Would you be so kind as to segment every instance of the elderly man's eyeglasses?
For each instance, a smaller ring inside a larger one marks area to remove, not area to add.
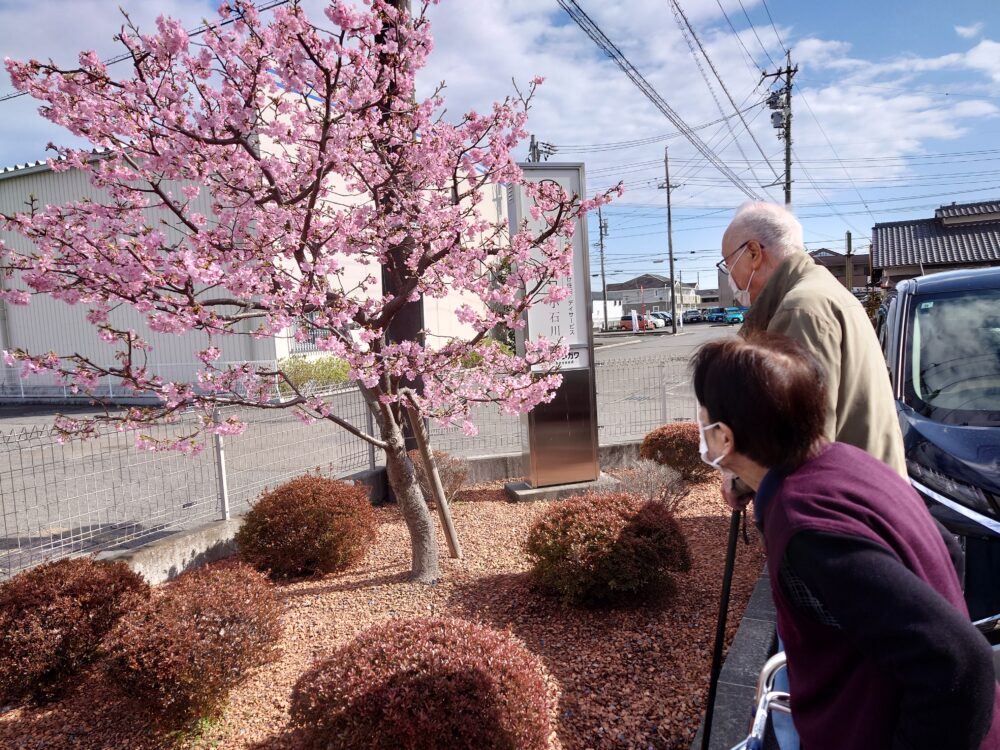
[[[716,264],[717,269],[723,274],[728,276],[731,272],[731,269],[735,267],[746,248],[750,240],[747,240],[738,247],[735,252],[730,255],[729,258],[724,258]],[[734,258],[736,259],[730,265],[729,260]]]

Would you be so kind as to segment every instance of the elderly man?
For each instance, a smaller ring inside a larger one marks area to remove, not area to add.
[[[803,345],[819,362],[826,374],[826,402],[824,436],[827,440],[851,444],[889,465],[906,479],[904,452],[886,365],[873,328],[860,302],[829,273],[805,252],[801,224],[786,208],[771,203],[755,202],[741,206],[724,234],[719,270],[727,276],[737,304],[752,307],[745,317],[744,333],[765,330],[786,335]],[[753,491],[725,470],[722,487],[724,499],[735,509],[745,507]],[[799,750],[799,739],[787,716],[775,717],[774,728],[781,750]],[[775,686],[787,691],[787,675],[780,675]],[[779,650],[784,647],[779,635]]]
[[[802,344],[817,358],[827,373],[827,416],[825,438],[854,445],[889,465],[905,478],[906,472],[901,436],[886,366],[873,327],[860,302],[829,273],[805,252],[801,224],[786,208],[771,203],[755,202],[741,206],[724,234],[719,269],[727,276],[737,304],[752,306],[745,318],[745,332],[761,330],[785,334]]]

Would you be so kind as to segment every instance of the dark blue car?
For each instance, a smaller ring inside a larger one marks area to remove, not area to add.
[[[880,309],[876,328],[887,361],[903,435],[908,472],[913,486],[921,493],[935,517],[958,536],[966,551],[965,588],[972,618],[1000,613],[1000,267],[942,273],[900,282],[891,298]]]

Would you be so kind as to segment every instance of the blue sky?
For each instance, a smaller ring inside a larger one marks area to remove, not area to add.
[[[843,248],[845,230],[853,231],[856,250],[865,251],[872,223],[926,217],[941,203],[1000,198],[1000,4],[993,0],[907,1],[842,0],[835,3],[785,0],[735,0],[679,0],[682,7],[734,100],[749,108],[743,115],[775,170],[782,172],[783,148],[761,103],[767,86],[758,87],[759,69],[781,61],[786,45],[800,68],[794,99],[794,208],[803,221],[808,247]],[[437,46],[421,82],[425,89],[446,79],[450,112],[483,107],[511,91],[511,77],[523,83],[536,74],[547,78],[532,113],[531,130],[560,149],[554,160],[584,161],[592,190],[624,179],[627,193],[608,212],[607,268],[613,281],[646,271],[666,271],[665,195],[656,186],[663,178],[663,146],[670,144],[675,213],[675,255],[685,280],[714,286],[719,239],[730,214],[746,197],[723,180],[567,17],[553,0],[445,0],[432,11]],[[577,1],[690,126],[700,126],[722,117],[664,0]],[[30,3],[0,1],[0,54],[19,58],[52,56],[70,63],[79,49],[94,48],[105,58],[118,52],[110,39],[119,26],[118,2],[45,0]],[[47,141],[72,142],[35,114],[35,104],[24,97],[0,103],[0,165],[44,158]],[[781,201],[781,189],[758,187],[775,179],[738,119],[697,131],[759,193]],[[121,3],[146,29],[161,11],[196,27],[213,6],[200,0],[165,0],[155,3],[127,0]],[[733,112],[717,82],[712,81],[725,115]],[[320,0],[305,0],[307,8],[319,8]],[[4,81],[0,96],[11,89]]]

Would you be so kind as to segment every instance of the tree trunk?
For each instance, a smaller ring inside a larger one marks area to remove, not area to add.
[[[383,426],[383,438],[388,444],[386,451],[386,468],[388,481],[402,514],[410,536],[411,548],[411,580],[428,584],[440,578],[438,549],[434,522],[419,487],[414,467],[407,454],[403,434],[400,426],[390,419]]]

